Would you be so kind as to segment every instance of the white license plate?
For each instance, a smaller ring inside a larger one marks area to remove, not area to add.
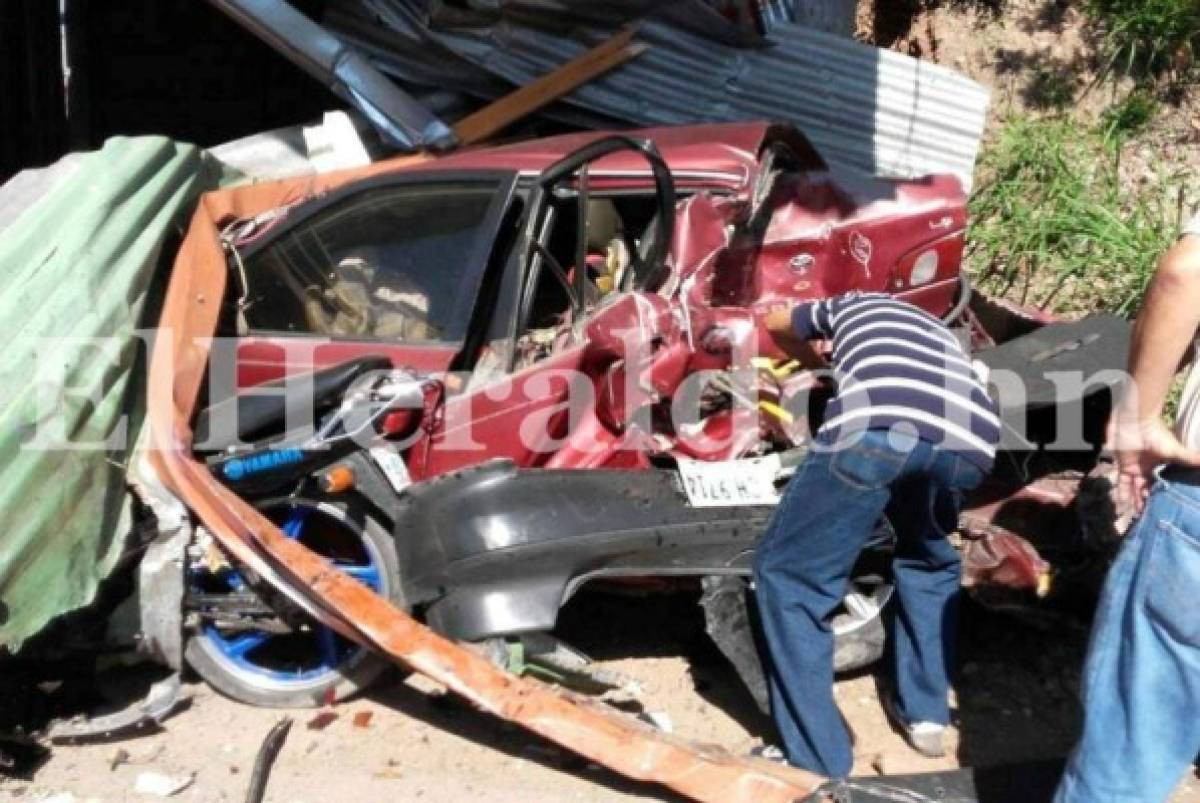
[[[411,478],[406,465],[400,455],[396,453],[393,449],[386,446],[374,446],[369,449],[369,453],[386,477],[388,481],[396,492],[401,492],[411,485]]]
[[[678,459],[679,474],[690,503],[693,507],[721,507],[777,504],[779,497],[775,482],[780,470],[780,461],[776,455],[761,458],[716,462],[709,462]]]

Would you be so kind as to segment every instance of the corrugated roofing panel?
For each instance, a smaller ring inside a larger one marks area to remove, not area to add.
[[[197,148],[157,137],[111,139],[102,150],[83,157],[47,185],[47,191],[6,227],[0,241],[0,274],[4,279],[0,316],[6,326],[6,347],[0,354],[0,651],[13,650],[56,616],[87,604],[118,558],[129,529],[130,510],[124,468],[141,424],[144,399],[144,367],[134,332],[144,321],[164,243],[179,215],[208,183],[209,174]],[[65,433],[71,442],[101,443],[114,436],[112,449],[31,449],[28,442],[36,434]]]
[[[653,47],[639,58],[580,88],[566,102],[637,126],[764,119],[788,121],[801,128],[830,162],[879,175],[909,177],[932,173],[954,173],[969,187],[989,99],[987,89],[950,69],[789,22],[780,22],[772,28],[769,47],[747,48],[724,44],[649,18],[642,23],[638,38]],[[517,86],[528,82],[570,59],[612,32],[582,23],[552,31],[524,26],[508,16],[491,28],[428,29],[422,0],[360,0],[384,25],[407,36],[426,39],[435,50],[438,46]]]

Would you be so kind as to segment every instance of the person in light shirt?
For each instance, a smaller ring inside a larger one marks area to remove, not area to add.
[[[1129,362],[1132,379],[1114,413],[1109,438],[1119,464],[1121,492],[1141,512],[1108,576],[1093,628],[1083,683],[1084,728],[1058,789],[1055,803],[1156,803],[1166,800],[1200,751],[1200,523],[1200,363],[1193,368],[1183,393],[1175,431],[1163,422],[1164,407],[1172,382],[1200,330],[1200,213],[1185,229],[1183,237],[1160,261],[1135,328]]]

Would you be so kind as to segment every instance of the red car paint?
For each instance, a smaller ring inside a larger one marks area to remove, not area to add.
[[[499,457],[523,467],[598,468],[649,468],[651,452],[711,460],[733,459],[757,444],[757,427],[735,427],[738,411],[719,412],[702,424],[708,443],[654,442],[647,434],[623,428],[614,411],[625,407],[626,373],[636,371],[649,399],[669,398],[693,371],[730,367],[730,353],[703,347],[703,339],[725,331],[734,342],[752,338],[763,355],[784,357],[758,324],[764,311],[776,305],[860,290],[891,292],[940,316],[950,310],[958,291],[966,223],[966,200],[958,180],[944,176],[896,182],[832,172],[796,130],[763,122],[656,129],[631,133],[655,142],[685,197],[677,204],[675,236],[670,253],[676,291],[668,297],[638,293],[604,308],[587,324],[587,337],[506,378],[504,390],[451,394],[427,436],[407,452],[410,473],[416,482]],[[243,339],[238,348],[238,385],[246,386],[358,356],[383,353],[396,364],[437,373],[450,367],[456,349],[379,341],[340,341],[314,346],[311,362],[287,356],[310,346],[302,336],[257,336]],[[505,146],[469,150],[392,171],[446,172],[504,169],[532,176],[604,133],[582,133]],[[968,551],[968,571],[1016,587],[1035,587],[1046,568],[1034,549],[1009,530],[980,528],[975,534],[979,547]],[[624,150],[596,161],[588,171],[592,192],[648,191],[654,183],[643,157]],[[644,364],[631,365],[604,343],[637,319],[655,345]],[[569,428],[563,408],[570,385],[555,372],[579,371],[591,379],[598,402]],[[792,169],[763,191],[772,176],[767,156],[780,147],[791,149]],[[545,436],[542,443],[518,435],[531,425]],[[747,224],[760,216],[761,233]]]

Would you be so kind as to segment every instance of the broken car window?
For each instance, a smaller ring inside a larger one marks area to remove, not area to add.
[[[460,341],[465,335],[482,265],[474,265],[497,186],[492,182],[447,183],[377,187],[334,203],[295,226],[270,245],[245,258],[248,289],[245,314],[252,329],[340,337],[425,342]]]

